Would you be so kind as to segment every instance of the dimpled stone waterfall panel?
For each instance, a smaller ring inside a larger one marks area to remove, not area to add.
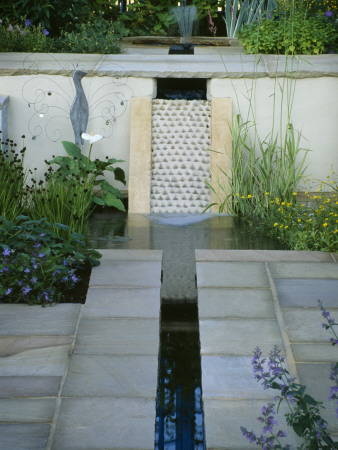
[[[210,203],[210,190],[204,181],[210,181],[210,163],[211,159],[210,152],[210,102],[205,100],[167,100],[157,99],[153,101],[152,124],[152,168],[150,202],[151,212],[158,213],[201,213]]]

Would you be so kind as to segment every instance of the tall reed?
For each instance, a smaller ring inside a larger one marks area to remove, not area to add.
[[[291,116],[295,92],[295,82],[299,61],[296,57],[290,56],[285,59],[284,73],[282,77],[275,75],[270,130],[265,137],[261,137],[256,111],[256,92],[257,74],[253,72],[251,83],[245,82],[245,94],[248,106],[245,115],[241,112],[239,104],[239,95],[231,79],[239,112],[234,117],[231,125],[232,143],[232,164],[230,173],[226,173],[221,167],[219,169],[225,182],[219,178],[217,182],[219,194],[214,186],[209,186],[218,196],[218,201],[209,206],[217,205],[220,213],[225,211],[246,217],[257,217],[262,218],[268,213],[271,197],[278,197],[290,202],[294,201],[296,191],[305,171],[307,151],[300,146],[301,132],[296,130],[293,125]],[[256,62],[255,69],[260,61],[259,57]]]

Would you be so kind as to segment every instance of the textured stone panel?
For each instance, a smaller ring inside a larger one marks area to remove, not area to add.
[[[210,180],[210,150],[211,146],[210,139],[210,102],[203,100],[169,100],[155,99],[153,103],[152,126],[152,169],[150,203],[152,212],[159,213],[201,213],[210,202],[210,192],[204,180]]]

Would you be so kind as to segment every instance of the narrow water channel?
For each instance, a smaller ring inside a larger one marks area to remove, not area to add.
[[[262,233],[251,233],[242,222],[230,216],[190,215],[150,215],[113,213],[104,211],[95,214],[90,220],[88,231],[88,241],[94,248],[139,249],[152,249],[163,250],[161,298],[161,324],[156,415],[155,448],[159,450],[205,450],[205,439],[203,414],[197,291],[196,282],[195,249],[281,249],[279,242],[268,238]]]

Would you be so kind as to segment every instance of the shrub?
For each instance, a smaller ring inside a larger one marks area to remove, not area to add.
[[[277,237],[290,248],[294,250],[317,250],[338,252],[338,188],[336,183],[329,179],[321,184],[324,186],[330,185],[333,190],[326,194],[318,192],[314,194],[306,192],[307,202],[296,203],[284,201],[278,198],[270,200],[271,205],[265,219],[263,224],[269,235]]]
[[[62,32],[60,37],[54,40],[53,51],[73,53],[88,53],[111,54],[121,53],[120,39],[125,35],[126,31],[124,26],[120,21],[111,22],[101,17],[97,17],[91,22],[79,24],[76,25],[74,30],[70,32],[64,31]]]
[[[277,13],[266,17],[260,21],[243,27],[238,34],[239,39],[243,44],[244,49],[246,53],[281,54],[320,54],[330,51],[336,47],[337,39],[336,31],[333,25],[323,17],[312,17],[306,16],[304,12],[300,10],[293,13],[278,16]]]
[[[9,2],[2,2],[3,4],[0,8],[0,14],[2,18],[7,18],[12,21],[18,22],[22,16],[29,17],[33,24],[37,26],[41,24],[42,27],[51,31],[53,36],[58,35],[61,29],[74,25],[74,22],[87,19],[92,10],[95,9],[95,0],[53,0],[52,2],[48,0],[17,0]]]
[[[27,173],[23,167],[23,159],[26,148],[25,147],[19,152],[16,151],[16,144],[11,140],[7,140],[7,142],[0,143],[0,178],[1,182],[0,199],[0,215],[10,220],[14,219],[15,217],[23,212],[25,205],[24,199],[25,195],[25,182],[27,177]]]
[[[21,25],[11,24],[8,20],[0,21],[0,47],[2,52],[48,52],[51,47],[51,41],[48,36],[49,34],[48,30],[39,25],[37,26],[32,25],[29,19],[24,21],[24,26]]]
[[[29,207],[30,214],[33,219],[45,217],[51,222],[61,223],[71,227],[65,230],[59,229],[55,230],[58,234],[66,237],[70,229],[80,233],[85,233],[88,218],[93,209],[93,204],[112,206],[124,211],[121,192],[112,186],[104,179],[100,178],[107,171],[112,172],[116,180],[125,184],[125,175],[122,169],[113,165],[122,161],[107,157],[105,161],[91,159],[91,153],[93,142],[103,137],[99,135],[92,136],[86,135],[92,140],[88,157],[82,153],[80,148],[71,142],[64,141],[63,145],[68,156],[57,156],[47,163],[49,168],[45,175],[45,181],[37,182],[34,178],[31,190],[31,197]],[[100,196],[94,191],[95,187],[100,189]]]
[[[154,2],[150,0],[136,0],[135,2],[128,5],[128,11],[119,16],[128,29],[128,33],[133,36],[142,35],[157,35],[164,36],[169,34],[169,30],[176,28],[175,24],[176,22],[170,12],[173,7],[178,5],[171,0],[165,0],[161,2]]]
[[[53,231],[52,227],[68,228],[60,224],[51,224],[45,219],[33,221],[26,216],[19,216],[11,222],[0,216],[0,300],[6,302],[25,302],[31,304],[45,304],[62,300],[65,292],[73,287],[79,280],[75,273],[75,269],[80,269],[90,265],[98,265],[100,255],[96,250],[87,249],[81,235],[70,231],[70,237],[68,241],[57,236]]]

